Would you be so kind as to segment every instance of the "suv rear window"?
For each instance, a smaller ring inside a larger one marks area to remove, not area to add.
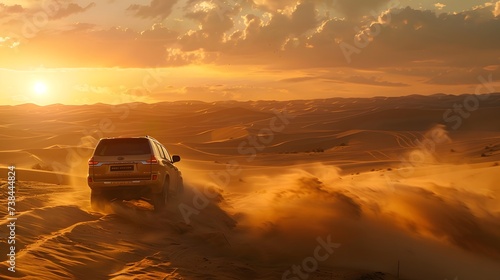
[[[95,155],[102,156],[107,156],[130,155],[135,155],[150,154],[151,150],[150,145],[148,139],[142,138],[123,138],[121,139],[102,139],[96,148]]]

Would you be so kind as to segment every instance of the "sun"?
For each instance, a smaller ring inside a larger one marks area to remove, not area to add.
[[[35,83],[33,86],[33,90],[35,94],[39,95],[43,95],[47,92],[47,88],[46,84],[40,81],[36,82]]]

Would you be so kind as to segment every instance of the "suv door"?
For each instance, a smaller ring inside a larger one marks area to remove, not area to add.
[[[170,155],[164,146],[161,146],[163,150],[171,164],[172,167],[175,171],[175,189],[178,194],[181,190],[182,191],[183,186],[182,175],[180,170],[175,166],[171,156]]]
[[[156,143],[157,147],[160,152],[160,156],[162,161],[164,163],[168,170],[170,177],[170,189],[176,191],[179,183],[179,173],[180,173],[176,166],[173,165],[172,160],[169,154],[163,145],[159,143]]]

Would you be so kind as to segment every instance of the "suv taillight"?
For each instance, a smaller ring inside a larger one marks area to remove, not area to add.
[[[154,164],[158,164],[158,161],[154,155],[151,155],[151,157],[148,161],[147,159],[147,163]]]
[[[96,165],[100,162],[95,161],[93,157],[89,159],[88,164],[90,166]]]

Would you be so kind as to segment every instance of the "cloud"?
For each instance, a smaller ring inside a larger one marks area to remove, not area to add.
[[[240,98],[246,95],[240,93],[241,88],[239,86],[217,85],[204,85],[200,86],[189,86],[174,90],[169,93],[174,94],[178,96],[183,96],[184,100],[188,98],[194,100],[204,100],[209,102],[216,100],[232,100]]]
[[[167,50],[166,61],[168,65],[173,66],[180,66],[192,64],[199,64],[203,62],[209,62],[206,61],[207,55],[203,50],[189,51],[183,51],[178,48],[168,48]]]
[[[217,52],[221,51],[225,48],[224,44],[226,33],[234,27],[234,21],[241,9],[239,5],[228,6],[224,3],[219,6],[219,0],[213,3],[199,0],[189,1],[186,6],[185,11],[185,18],[189,19],[195,22],[199,29],[192,29],[181,36],[179,42],[183,51],[194,51],[200,49]]]
[[[21,14],[25,12],[25,10],[22,6],[18,4],[12,5],[8,5],[1,3],[0,4],[0,21],[4,24],[9,24],[9,21],[12,21],[12,19],[18,17],[20,13]]]
[[[13,67],[26,67],[42,65],[49,67],[155,67],[161,65],[168,65],[166,45],[175,45],[178,33],[162,26],[156,25],[146,31],[138,32],[131,29],[115,27],[106,29],[95,28],[95,26],[86,24],[70,25],[70,29],[60,32],[40,32],[37,36],[22,44],[18,49],[0,48],[0,58],[3,65],[9,64]]]
[[[311,32],[317,27],[320,22],[313,2],[305,2],[296,6],[289,15],[281,13],[270,13],[260,17],[254,14],[248,14],[244,16],[244,29],[234,33],[225,44],[231,47],[228,51],[231,55],[251,55],[249,54],[261,55],[266,60],[270,59],[265,55],[280,53],[287,49],[294,49],[300,45],[304,46],[307,34],[307,32]]]
[[[96,86],[87,84],[79,84],[74,86],[74,90],[79,92],[88,93],[106,94],[110,94],[113,93],[113,90],[109,87]]]
[[[261,9],[268,11],[275,11],[296,5],[298,1],[296,0],[252,0],[253,4]]]
[[[156,18],[158,17],[164,19],[170,15],[172,11],[173,6],[177,3],[177,0],[152,0],[149,5],[145,5],[133,4],[128,7],[127,10],[133,12],[137,17],[144,18]]]
[[[446,85],[455,85],[459,84],[464,85],[477,85],[481,83],[478,77],[483,76],[488,76],[488,73],[492,74],[492,77],[496,77],[500,76],[500,65],[496,65],[485,68],[453,68],[443,69],[430,77],[426,82],[427,84]]]
[[[500,16],[500,1],[497,1],[495,5],[495,8],[493,12],[494,16],[496,17]]]
[[[201,47],[211,49],[220,44],[224,37],[224,33],[233,27],[234,23],[231,17],[227,14],[220,14],[216,8],[207,11],[200,11],[187,13],[186,17],[194,20],[199,23],[199,30],[194,30],[184,35],[181,41],[186,49],[195,49]]]
[[[471,10],[452,14],[407,8],[387,10],[383,15],[384,21],[375,17],[361,21],[328,17],[314,1],[306,1],[292,7],[285,11],[263,12],[255,9],[249,13],[247,4],[237,5],[227,9],[219,9],[210,2],[190,1],[185,11],[182,26],[188,26],[191,30],[175,30],[158,23],[145,30],[121,28],[105,28],[91,23],[65,25],[62,31],[40,29],[36,36],[15,49],[0,46],[0,56],[3,67],[18,67],[22,65],[87,66],[149,67],[196,64],[209,61],[216,64],[249,65],[265,65],[274,69],[306,69],[326,67],[341,67],[371,69],[427,69],[431,68],[470,69],[499,64],[500,37],[496,35],[500,29],[500,22],[493,14],[497,5],[487,5]],[[148,6],[132,5],[127,9],[140,17],[166,16],[172,10],[160,3],[175,3],[152,1]],[[405,84],[389,83],[369,77],[362,80],[353,76],[351,82],[398,87]],[[348,63],[339,43],[350,44],[355,49]],[[378,1],[365,7],[384,9],[391,5],[386,1]],[[429,72],[422,75],[431,83],[439,83],[439,78],[431,80],[437,74]],[[75,12],[90,8],[92,4],[86,7],[68,5],[66,10]],[[345,10],[352,9],[346,1],[337,1],[334,5],[343,5]],[[9,33],[5,31],[0,37],[7,38]],[[406,71],[403,75],[418,76]],[[13,31],[22,30],[22,25]]]
[[[345,75],[340,75],[337,73],[329,73],[331,74],[326,74],[314,76],[305,76],[282,79],[280,82],[293,83],[305,82],[317,80],[329,81],[338,82],[345,82],[358,84],[378,86],[391,87],[402,87],[409,86],[408,84],[397,82],[393,82],[382,80],[382,78],[374,76],[370,76],[354,75],[349,76]]]
[[[56,13],[50,18],[55,19],[59,19],[70,16],[71,15],[84,12],[96,6],[95,2],[93,2],[84,7],[82,7],[77,4],[73,3],[69,3],[66,7],[58,9]]]
[[[345,79],[346,82],[361,84],[370,85],[380,86],[399,87],[409,86],[410,85],[402,83],[396,82],[397,83],[393,82],[384,81],[377,77],[372,76],[370,77],[361,76],[357,75],[358,76],[352,76]]]
[[[446,8],[446,5],[438,2],[439,3],[435,3],[434,5],[437,10],[442,10],[445,6]]]
[[[431,11],[416,10],[408,8],[393,10],[385,16],[388,20],[383,24],[372,22],[370,29],[365,26],[358,26],[347,20],[329,19],[311,36],[306,44],[312,45],[318,60],[311,59],[310,62],[325,64],[325,60],[329,61],[331,66],[368,67],[400,67],[421,66],[426,64],[436,66],[436,64],[458,67],[483,67],[497,62],[500,43],[500,37],[495,35],[500,28],[500,21],[496,20],[491,13],[492,7],[485,7],[481,9],[453,14],[444,13],[439,15]],[[340,43],[348,45],[350,53],[343,54]],[[462,55],[467,53],[475,55]]]
[[[336,0],[334,3],[334,8],[345,16],[349,18],[356,18],[365,16],[369,16],[373,13],[379,14],[379,9],[387,9],[391,0]]]
[[[158,23],[153,25],[150,29],[142,31],[139,38],[142,42],[147,43],[176,44],[179,35],[179,33],[170,29],[161,24],[162,23]]]
[[[10,5],[6,5],[2,3],[0,3],[0,14],[20,13],[23,12],[24,12],[24,8],[20,5],[18,4]]]
[[[68,29],[72,30],[74,32],[89,31],[89,32],[98,27],[97,25],[89,23],[84,23],[79,22],[72,24],[68,25]]]
[[[319,20],[318,20],[316,11],[315,6],[312,2],[307,2],[307,1],[297,5],[290,18],[290,33],[297,35],[301,35],[305,32],[314,28],[318,25]]]
[[[288,78],[280,80],[280,82],[295,83],[309,81],[313,80],[317,80],[318,78],[319,77],[304,76],[302,77],[298,77]]]
[[[229,84],[225,84],[223,78],[222,83],[204,84],[189,84],[186,86],[167,86],[160,91],[152,94],[152,97],[161,100],[197,100],[206,102],[210,102],[224,100],[239,100],[243,99],[248,100],[258,100],[269,99],[269,97],[277,93],[284,95],[290,94],[286,90],[278,88],[274,86],[265,86],[253,83],[249,84],[241,84],[235,85]],[[297,98],[301,97],[297,94]]]

